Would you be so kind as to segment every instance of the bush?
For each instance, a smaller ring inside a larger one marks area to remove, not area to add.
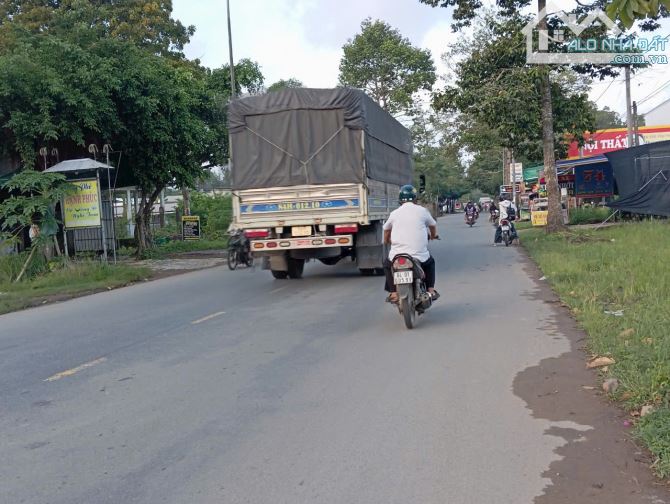
[[[211,240],[219,240],[225,238],[229,226],[232,220],[232,196],[217,195],[211,196],[201,193],[193,192],[191,195],[191,214],[199,216],[204,237]]]
[[[572,209],[569,212],[569,225],[590,224],[601,223],[609,217],[612,212],[609,208],[603,207],[584,207],[580,208]]]

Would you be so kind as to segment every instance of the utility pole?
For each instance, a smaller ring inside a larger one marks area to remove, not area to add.
[[[634,145],[637,146],[639,145],[639,120],[637,106],[637,102],[633,100],[633,106],[634,128]]]
[[[234,64],[233,54],[232,39],[231,21],[230,12],[230,0],[226,0],[227,6],[227,26],[228,30],[229,52],[230,79],[231,83],[231,101],[235,99],[236,95]]]
[[[627,132],[628,148],[633,147],[633,118],[631,102],[631,68],[629,64],[625,68],[626,97],[627,117]]]

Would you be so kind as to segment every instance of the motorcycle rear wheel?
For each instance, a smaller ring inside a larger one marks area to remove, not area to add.
[[[511,241],[510,235],[508,232],[504,232],[506,233],[503,233],[503,240],[505,244],[506,247],[510,245]]]
[[[236,269],[236,268],[238,264],[238,254],[236,249],[231,247],[228,251],[228,266],[231,271]]]

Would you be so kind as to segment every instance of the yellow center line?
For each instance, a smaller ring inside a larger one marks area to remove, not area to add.
[[[202,318],[195,320],[190,323],[193,325],[198,324],[214,318],[219,316],[225,314],[225,311],[221,311],[206,316]]]
[[[58,373],[44,380],[46,382],[50,382],[58,380],[65,377],[71,376],[80,371],[101,363],[106,361],[108,359],[106,357],[102,357],[92,361],[82,364],[78,366]]]

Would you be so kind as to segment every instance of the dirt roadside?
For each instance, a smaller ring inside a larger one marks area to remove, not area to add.
[[[518,374],[513,384],[514,393],[525,401],[533,416],[555,422],[570,421],[593,428],[585,432],[555,427],[548,429],[547,434],[563,438],[567,443],[555,451],[562,458],[553,463],[543,476],[551,480],[543,495],[535,499],[535,504],[556,504],[560,503],[581,504],[670,504],[670,486],[654,477],[649,466],[653,461],[649,453],[634,441],[630,427],[623,423],[631,417],[609,401],[600,387],[597,372],[585,368],[587,356],[585,352],[586,335],[546,282],[537,280],[543,275],[524,251],[520,250],[526,272],[535,279],[537,290],[532,296],[552,306],[553,315],[550,327],[539,328],[556,337],[563,336],[570,340],[571,350],[559,357],[546,359]]]

